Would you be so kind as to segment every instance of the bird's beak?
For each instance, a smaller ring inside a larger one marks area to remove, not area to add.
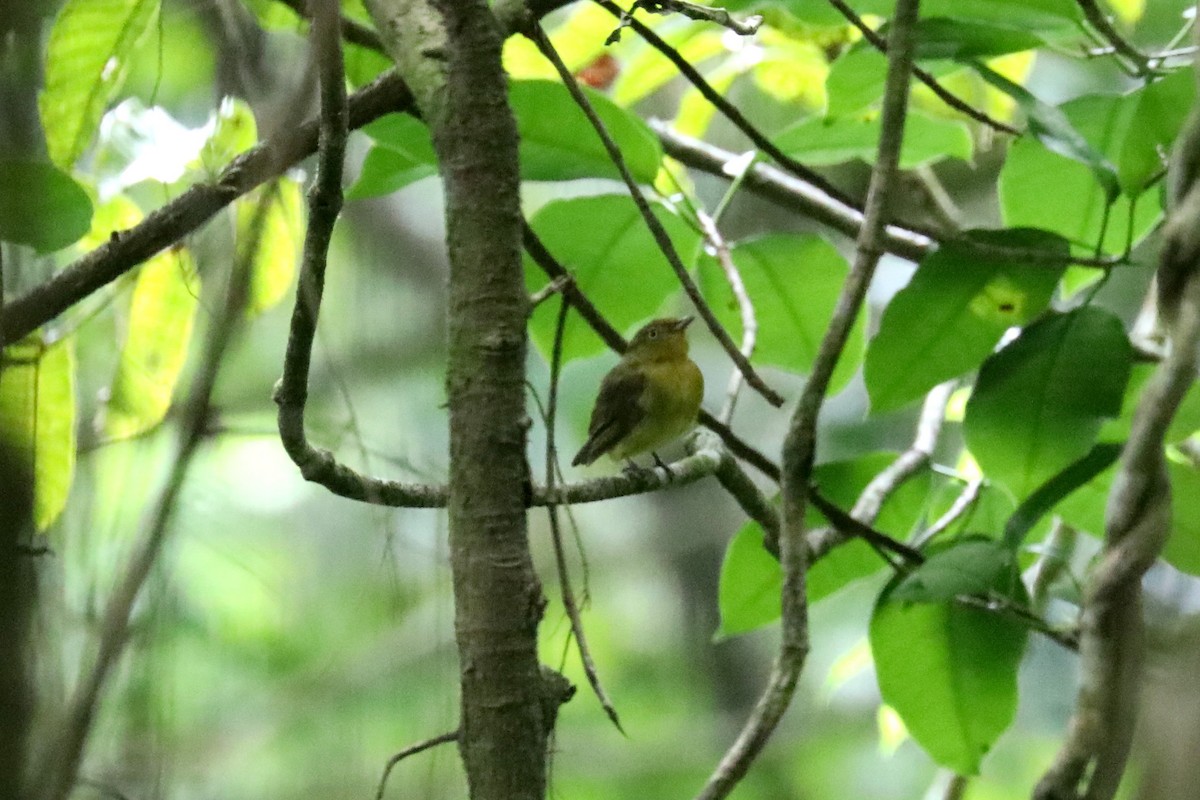
[[[694,321],[695,317],[690,315],[685,317],[680,318],[675,321],[675,329],[678,331],[683,331]]]

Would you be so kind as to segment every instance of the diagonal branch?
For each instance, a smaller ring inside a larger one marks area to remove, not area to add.
[[[867,289],[883,249],[886,198],[896,174],[904,130],[919,0],[898,0],[888,43],[888,65],[878,157],[872,171],[861,233],[858,240],[856,257],[795,412],[784,446],[783,503],[780,560],[783,571],[781,644],[768,684],[741,732],[698,797],[707,800],[726,797],[750,768],[788,707],[809,649],[806,589],[807,555],[804,520],[815,456],[817,420],[829,382],[866,294]]]
[[[1088,22],[1104,41],[1108,42],[1114,52],[1120,54],[1133,63],[1136,74],[1143,75],[1151,71],[1150,63],[1153,59],[1140,51],[1124,38],[1100,8],[1096,0],[1076,0],[1077,4],[1083,12]]]
[[[998,131],[1013,135],[1021,135],[1021,131],[1006,123],[992,117],[985,112],[972,106],[948,90],[929,72],[914,64],[912,68],[913,76],[927,87],[949,107]],[[876,50],[886,54],[887,44],[883,37],[867,25],[859,15],[843,0],[827,0],[831,5],[851,23]]]
[[[672,63],[700,94],[748,138],[759,149],[773,159],[787,171],[816,187],[830,197],[845,205],[853,207],[854,201],[820,174],[785,153],[743,115],[741,111],[718,92],[691,63],[647,25],[621,10],[612,0],[593,0],[618,19],[627,20],[629,26],[643,39]]]
[[[682,286],[710,331],[745,377],[747,382],[775,407],[783,406],[784,398],[765,383],[734,343],[702,296],[699,289],[685,267],[665,229],[654,214],[629,170],[622,154],[576,81],[539,25],[535,24],[526,32],[546,58],[554,65],[564,84],[599,136],[611,161],[617,168],[629,190],[632,198],[659,248],[670,264]]]

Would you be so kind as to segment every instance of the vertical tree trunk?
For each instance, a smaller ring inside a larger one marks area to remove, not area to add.
[[[390,52],[413,89],[431,129],[445,188],[448,244],[450,261],[448,395],[450,414],[450,474],[448,510],[461,682],[460,748],[474,800],[539,800],[544,796],[547,729],[550,724],[542,710],[543,685],[537,658],[536,633],[544,602],[528,548],[525,501],[527,420],[524,393],[528,301],[522,274],[517,134],[500,60],[503,34],[484,0],[369,0],[368,5]]]

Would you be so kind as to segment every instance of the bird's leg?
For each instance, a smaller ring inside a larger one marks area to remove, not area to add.
[[[668,479],[674,479],[674,474],[669,465],[662,461],[657,452],[652,451],[652,455],[656,466],[661,467],[667,473]]]

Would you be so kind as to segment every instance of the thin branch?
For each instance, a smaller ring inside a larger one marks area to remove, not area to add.
[[[1150,71],[1149,65],[1151,57],[1141,52],[1120,34],[1094,0],[1076,0],[1077,4],[1083,12],[1089,23],[1104,41],[1108,42],[1114,52],[1119,53],[1133,63],[1137,75],[1143,75]]]
[[[343,14],[340,18],[340,26],[342,37],[348,42],[379,52],[383,52],[383,45],[375,30]],[[276,0],[289,8],[304,20],[311,20],[312,15],[309,10],[307,0]]]
[[[382,774],[375,796],[377,800],[383,800],[387,782],[394,767],[406,758],[420,753],[439,745],[457,741],[460,736],[460,730],[456,730],[441,734],[410,746],[400,751],[389,758]]]
[[[575,600],[558,517],[558,506],[552,500],[546,506],[559,580],[561,598],[568,616],[582,665],[590,686],[605,712],[616,728],[624,734],[615,706],[602,685],[588,645],[578,605]],[[555,447],[555,428],[558,400],[558,388],[562,357],[563,337],[569,304],[565,296],[561,298],[556,324],[550,368],[550,382],[545,423],[546,428],[545,477],[547,494],[553,497],[557,470],[557,455]]]
[[[927,87],[947,105],[965,115],[998,131],[1017,136],[1021,135],[1021,131],[1006,123],[992,117],[985,112],[972,106],[948,90],[930,73],[914,63],[912,67],[913,76]],[[860,31],[866,41],[877,50],[887,54],[887,42],[875,30],[871,29],[855,11],[843,0],[827,0],[830,4],[856,28]]]
[[[540,26],[535,24],[526,32],[545,57],[551,61],[573,99],[585,115],[601,140],[610,159],[621,175],[633,200],[657,244],[675,272],[677,278],[710,331],[745,377],[747,382],[771,404],[777,407],[784,405],[784,397],[767,385],[741,353],[704,299],[678,254],[665,229],[654,214],[629,170],[623,156],[576,80],[559,55]]]
[[[147,215],[139,224],[125,231],[114,231],[108,240],[6,305],[0,335],[3,345],[15,342],[47,323],[79,301],[206,224],[219,211],[259,185],[280,175],[316,150],[318,123],[313,119],[286,130],[235,158],[212,183],[195,184],[175,199]],[[412,107],[413,98],[406,84],[397,74],[389,72],[354,94],[349,103],[349,126],[356,129],[387,113]]]
[[[763,21],[762,15],[752,15],[741,20],[724,9],[688,2],[684,0],[636,0],[628,12],[620,17],[621,25],[606,39],[606,44],[615,43],[619,38],[620,30],[633,22],[633,14],[640,8],[652,13],[663,15],[677,13],[692,20],[710,22],[730,30],[742,36],[750,36],[757,32]]]
[[[886,198],[897,170],[908,99],[908,85],[915,42],[918,0],[898,0],[889,39],[888,64],[878,157],[873,168],[855,262],[849,274],[794,415],[783,449],[783,519],[780,561],[783,572],[781,644],[767,686],[737,739],[731,746],[698,797],[707,800],[726,797],[750,768],[788,707],[809,649],[806,590],[807,553],[804,518],[815,455],[817,420],[829,382],[861,306],[875,268],[883,251]]]
[[[79,769],[93,725],[95,715],[112,672],[129,639],[130,621],[135,603],[160,554],[192,461],[205,437],[210,417],[210,403],[217,376],[232,339],[240,331],[249,292],[253,253],[258,247],[250,246],[234,265],[223,304],[210,322],[200,362],[184,402],[174,452],[165,481],[144,524],[144,533],[116,584],[103,613],[95,657],[73,694],[56,738],[41,765],[38,779],[31,785],[39,787],[41,797],[50,800],[65,800],[77,783]],[[259,203],[251,228],[253,238],[261,237],[267,199]]]
[[[946,404],[957,382],[949,380],[929,391],[923,404],[912,444],[864,488],[849,515],[855,521],[868,525],[873,523],[887,498],[902,485],[927,467],[941,431],[944,420]],[[845,542],[848,537],[845,524],[839,526],[835,524],[832,528],[818,529],[810,534],[812,559],[823,557],[828,551]],[[902,551],[890,544],[894,539],[886,542],[879,542],[912,563],[914,554],[919,557],[919,551],[906,545]],[[863,536],[869,543],[871,538]],[[856,532],[848,535],[862,535]]]
[[[715,219],[698,208],[696,213],[702,232],[725,276],[726,280],[738,306],[742,329],[741,353],[748,361],[756,346],[758,326],[755,310],[737,266],[734,262],[729,245],[721,233]],[[723,406],[717,418],[727,424],[731,422],[743,376],[739,370],[732,370],[730,377]]]
[[[321,484],[336,494],[372,503],[384,504],[376,492],[379,483],[338,462],[329,451],[317,449],[310,444],[304,427],[312,353],[324,285],[329,245],[343,199],[341,181],[348,126],[348,105],[345,90],[341,43],[336,22],[315,17],[312,28],[320,81],[319,145],[317,174],[308,199],[309,213],[296,296],[281,377],[274,390],[280,437],[285,450],[305,479]],[[389,493],[403,505],[418,507],[428,505],[432,495],[445,495],[444,487],[389,482]]]
[[[878,515],[885,500],[903,484],[924,470],[929,464],[943,427],[946,405],[957,384],[956,379],[939,384],[927,393],[919,416],[915,435],[912,444],[891,464],[874,478],[863,491],[851,512],[858,519],[872,523]]]
[[[862,229],[863,215],[859,210],[837,201],[810,184],[766,163],[755,163],[746,174],[745,183],[749,190],[773,202],[851,237],[857,237]],[[1020,260],[1036,265],[1060,266],[1066,263],[1107,269],[1128,262],[1127,256],[1074,256],[1064,259],[1060,254],[1036,249],[995,245],[956,236],[938,236],[932,233],[888,224],[883,231],[882,248],[888,252],[912,261],[919,261],[940,244],[951,242],[969,252],[984,257]],[[666,154],[688,166],[727,180],[731,177],[731,165],[736,165],[741,155],[676,132],[663,122],[651,119],[648,124],[659,138]]]
[[[749,139],[760,150],[776,161],[787,171],[818,188],[827,195],[850,207],[854,207],[854,201],[845,193],[817,172],[780,150],[773,142],[742,114],[740,110],[717,91],[693,65],[651,28],[620,9],[612,0],[594,0],[597,4],[619,19],[625,21],[646,42],[671,62],[698,92]]]
[[[926,529],[913,538],[911,544],[917,548],[921,548],[931,540],[945,531],[968,512],[978,501],[983,484],[982,476],[967,480],[962,490],[945,513]]]

